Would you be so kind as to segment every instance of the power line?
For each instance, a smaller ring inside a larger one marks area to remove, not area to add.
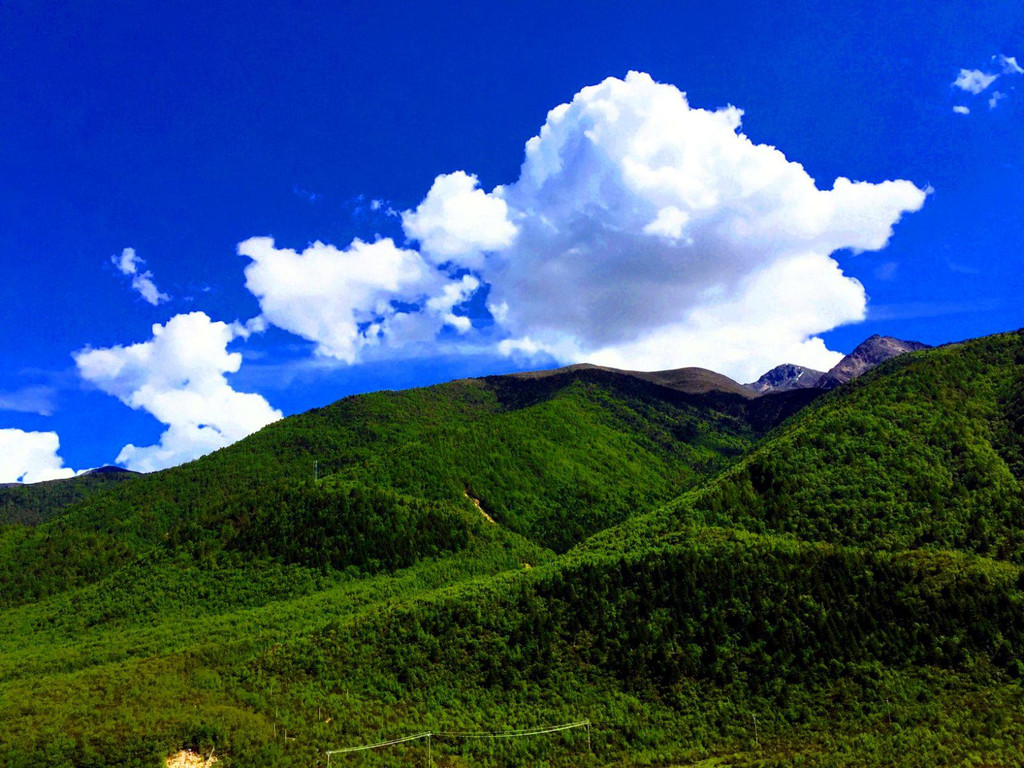
[[[588,752],[591,751],[591,724],[589,720],[570,723],[504,731],[428,731],[372,744],[349,747],[326,751],[328,767],[332,755],[345,754],[388,747],[419,740],[426,739],[428,751],[428,767],[432,762],[432,738],[489,739],[515,738],[554,733],[572,729],[585,728],[587,732]]]
[[[429,732],[420,733],[374,744],[343,748],[326,751],[328,755],[349,753],[359,751],[381,748],[430,737],[433,733]]]

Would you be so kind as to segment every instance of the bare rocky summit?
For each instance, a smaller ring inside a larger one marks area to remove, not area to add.
[[[775,367],[760,377],[757,381],[745,384],[745,387],[758,394],[776,391],[788,391],[815,387],[819,379],[823,376],[824,372],[791,363],[787,363]]]
[[[887,360],[906,353],[930,348],[930,345],[914,341],[905,341],[891,337],[875,334],[863,342],[816,382],[814,386],[825,389],[832,389],[861,375]]]

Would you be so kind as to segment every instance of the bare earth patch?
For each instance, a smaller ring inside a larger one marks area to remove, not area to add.
[[[218,761],[218,758],[211,754],[208,760],[198,753],[184,749],[166,758],[166,764],[167,768],[208,768]]]

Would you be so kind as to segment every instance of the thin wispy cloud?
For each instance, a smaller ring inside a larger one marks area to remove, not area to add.
[[[976,267],[949,260],[947,262],[948,269],[955,273],[967,275],[976,275],[981,273],[980,269]]]
[[[884,321],[889,322],[903,320],[943,317],[992,311],[1000,308],[1000,302],[996,300],[956,302],[913,302],[907,303],[871,305],[869,312],[871,321]]]
[[[26,413],[48,416],[54,414],[56,390],[52,387],[41,385],[27,387],[14,391],[0,392],[0,411],[6,411]]]
[[[876,278],[882,281],[890,281],[894,279],[897,273],[899,266],[898,262],[888,261],[880,265],[873,271]]]
[[[131,285],[141,296],[148,303],[155,306],[170,300],[170,296],[160,291],[154,283],[152,271],[142,269],[146,262],[137,256],[134,248],[129,247],[123,249],[122,253],[111,257],[112,262],[121,274],[132,277]]]
[[[1016,57],[1010,57],[1000,54],[997,59],[999,65],[1003,74],[1024,74],[1024,69],[1017,62]]]
[[[401,211],[396,210],[389,201],[379,198],[371,198],[364,194],[359,194],[346,201],[343,207],[348,210],[351,216],[356,222],[367,223],[387,221],[385,217],[401,217]]]
[[[293,194],[311,203],[315,203],[323,199],[323,195],[315,192],[310,191],[295,184],[292,189]]]

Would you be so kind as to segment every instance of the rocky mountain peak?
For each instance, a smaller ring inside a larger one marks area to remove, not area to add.
[[[786,391],[813,387],[825,373],[789,362],[775,367],[760,377],[757,381],[743,385],[754,392],[761,394],[773,391]]]
[[[831,389],[857,377],[887,360],[909,352],[930,348],[930,345],[914,341],[906,341],[876,334],[865,340],[828,372],[821,376],[814,385],[820,388]]]

